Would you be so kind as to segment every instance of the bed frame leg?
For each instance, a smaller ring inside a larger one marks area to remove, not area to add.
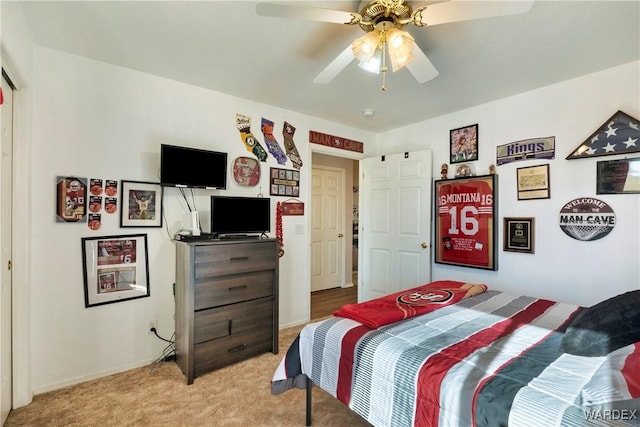
[[[311,426],[312,424],[312,388],[313,384],[310,378],[307,378],[306,393],[306,426]]]

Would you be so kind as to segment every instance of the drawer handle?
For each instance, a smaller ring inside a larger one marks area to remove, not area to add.
[[[247,285],[238,285],[240,286],[236,286],[230,287],[228,289],[229,291],[233,291],[242,290],[247,288]]]
[[[234,257],[230,258],[231,263],[232,262],[237,261],[245,261],[249,259],[248,255],[243,257]]]
[[[228,349],[228,352],[231,353],[241,351],[247,348],[247,344],[241,344],[241,345]]]

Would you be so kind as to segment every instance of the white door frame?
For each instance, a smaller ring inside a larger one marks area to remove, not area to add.
[[[4,423],[13,407],[12,352],[12,292],[11,267],[12,257],[11,253],[12,245],[12,179],[13,157],[12,151],[13,141],[13,84],[3,71],[2,76],[2,90],[4,101],[0,110],[2,114],[0,140],[2,147],[2,163],[0,167],[0,199],[2,208],[0,212],[0,225],[2,229],[0,233],[0,244],[2,251],[0,266],[2,278],[0,282],[1,287],[0,292],[0,335],[1,341],[0,362],[2,374],[0,392],[1,409],[0,414],[0,422]]]
[[[30,226],[31,220],[30,199],[30,191],[15,191],[16,183],[20,183],[20,189],[31,189],[30,153],[31,149],[31,111],[30,92],[28,86],[10,59],[12,55],[6,55],[3,49],[2,67],[16,87],[14,91],[13,138],[13,176],[14,190],[12,194],[12,215],[13,221],[12,238],[12,315],[13,405],[13,409],[28,405],[33,399],[31,384],[31,340],[30,327],[31,323],[30,286]]]
[[[359,161],[365,158],[365,154],[352,151],[337,149],[317,144],[309,144],[310,148],[309,157],[309,162],[313,165],[312,161],[314,153],[322,154],[335,157]],[[311,273],[310,268],[310,258],[309,260],[309,269],[307,273],[307,281],[305,282],[307,295],[311,295],[311,282],[310,277]],[[311,171],[312,167],[309,167],[306,177],[308,184],[306,187],[306,191],[310,194],[311,190]],[[311,230],[311,215],[307,215],[307,224],[306,229]],[[310,232],[308,235],[308,256],[311,257],[310,242]],[[346,218],[346,208],[344,222],[346,224],[351,222],[351,218]],[[358,265],[361,265],[361,254],[359,250],[358,255]],[[310,305],[309,307],[309,318],[310,316]],[[360,280],[360,276],[358,276],[358,281]],[[360,193],[358,197],[362,197]],[[309,197],[309,204],[311,199]],[[359,180],[361,180],[359,175]]]
[[[338,223],[338,231],[344,236],[338,239],[339,248],[337,252],[341,255],[337,261],[337,269],[338,283],[339,287],[344,288],[347,282],[345,278],[346,272],[346,264],[345,260],[347,255],[346,248],[346,225],[345,202],[346,194],[344,189],[346,176],[346,170],[343,168],[334,167],[322,165],[312,165],[312,169],[334,172],[338,173],[340,176],[342,187],[342,199],[341,201],[343,205],[341,210],[339,210],[337,221]],[[314,209],[311,209],[311,218],[313,215]],[[313,263],[311,263],[311,267],[313,267]]]

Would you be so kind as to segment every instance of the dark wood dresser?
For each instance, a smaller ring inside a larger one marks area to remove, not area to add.
[[[187,384],[192,384],[194,377],[239,361],[267,352],[278,354],[278,247],[276,239],[253,239],[209,240],[190,242],[176,241],[175,330],[176,362],[187,378]]]

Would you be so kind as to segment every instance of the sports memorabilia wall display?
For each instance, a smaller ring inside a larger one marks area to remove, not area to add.
[[[456,167],[455,176],[456,177],[467,177],[475,175],[473,167],[471,164],[461,164]]]
[[[278,164],[282,165],[286,164],[287,158],[285,154],[282,149],[273,135],[274,122],[269,120],[265,118],[262,118],[261,125],[261,130],[263,134],[265,143],[270,154],[276,159]]]
[[[311,130],[309,132],[309,142],[312,143],[339,149],[361,153],[364,151],[364,144],[361,142],[342,137],[326,134]]]
[[[478,124],[471,125],[451,130],[450,133],[450,163],[457,163],[478,160],[478,145],[479,141],[478,134]]]
[[[536,159],[555,159],[555,136],[549,136],[551,137],[536,138],[517,141],[502,145],[496,147],[496,158],[498,166],[508,163],[518,161]]]
[[[582,241],[593,241],[604,237],[612,231],[615,225],[615,214],[612,208],[605,202],[601,200],[589,197],[583,197],[572,200],[564,205],[561,209],[559,215],[559,226],[566,235],[574,239]]]
[[[238,185],[245,186],[253,186],[257,185],[260,179],[260,166],[259,162],[252,158],[248,157],[237,157],[233,163],[233,179]]]
[[[87,211],[86,207],[87,187],[87,179],[85,178],[57,176],[56,181],[57,195],[56,218],[56,222],[85,222]]]
[[[251,124],[251,118],[240,114],[236,114],[236,126],[240,134],[241,139],[245,146],[246,150],[254,154],[259,161],[264,162],[267,160],[268,155],[267,153],[257,139],[253,134],[250,128]]]
[[[85,308],[150,296],[150,288],[147,245],[147,234],[141,234],[92,237],[81,238],[84,281]]]
[[[497,270],[496,244],[497,198],[497,175],[477,176],[435,181],[436,211],[437,209],[435,232],[435,263],[448,264],[490,270]]]
[[[293,165],[297,169],[301,169],[303,163],[293,139],[296,129],[293,125],[285,121],[283,125],[283,129],[282,133],[284,138],[284,142],[286,153]]]
[[[296,170],[292,170],[276,168],[271,168],[270,173],[270,195],[279,196],[291,196],[296,197],[300,196],[300,172]]]

